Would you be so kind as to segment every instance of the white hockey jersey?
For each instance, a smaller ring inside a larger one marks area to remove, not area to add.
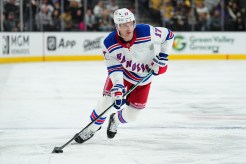
[[[116,31],[111,32],[104,40],[103,50],[104,58],[108,71],[108,73],[114,85],[117,84],[123,84],[123,79],[127,80],[133,84],[135,84],[139,81],[145,76],[147,75],[153,59],[157,54],[155,54],[155,48],[154,44],[158,44],[158,51],[168,57],[171,51],[173,42],[174,35],[169,29],[161,27],[154,27],[150,25],[144,24],[137,24],[134,31],[134,35],[132,41],[127,43],[123,43],[120,39]],[[139,85],[144,85],[151,82],[151,77],[144,82]]]

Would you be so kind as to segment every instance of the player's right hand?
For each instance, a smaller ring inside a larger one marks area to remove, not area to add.
[[[152,74],[156,75],[159,75],[160,73],[159,71],[160,67],[165,67],[167,65],[168,61],[168,59],[166,55],[162,53],[158,53],[160,54],[158,55],[154,58],[153,59],[152,64],[151,62],[152,67],[150,68],[155,72]]]
[[[115,85],[114,85],[110,91],[111,91],[111,96],[114,100],[115,107],[116,109],[120,109],[120,108],[123,104],[123,95],[125,92],[125,86],[121,84],[117,84]]]

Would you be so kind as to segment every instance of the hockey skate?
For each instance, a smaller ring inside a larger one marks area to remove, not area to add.
[[[117,132],[117,128],[119,124],[120,123],[116,123],[113,117],[114,117],[115,113],[113,113],[110,115],[109,122],[107,129],[107,137],[111,139],[114,138]]]
[[[89,130],[88,128],[83,131],[78,135],[78,134],[79,133],[75,134],[79,136],[74,139],[76,142],[81,144],[90,139],[93,137],[95,133],[101,129],[101,125],[98,130],[94,131]]]

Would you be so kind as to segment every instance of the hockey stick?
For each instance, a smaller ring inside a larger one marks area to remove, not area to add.
[[[64,148],[76,138],[80,135],[79,134],[92,124],[99,118],[105,114],[110,108],[114,106],[114,103],[106,109],[94,120],[91,122],[78,133],[76,135],[63,145],[59,147],[55,147],[52,152],[53,153],[63,153],[63,150],[62,149]],[[128,95],[137,87],[143,82],[152,76],[153,72],[153,70],[151,70],[146,76],[141,79],[143,80],[141,80],[136,84],[129,89],[128,92],[127,92],[122,96],[125,97]]]

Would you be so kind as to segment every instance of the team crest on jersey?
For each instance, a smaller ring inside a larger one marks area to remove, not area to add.
[[[128,68],[132,70],[130,71],[143,72],[146,70],[149,70],[149,65],[144,63],[136,63],[131,60],[127,60],[125,56],[126,55],[121,54],[123,53],[120,53],[116,54],[116,56],[120,63],[125,65],[125,68]]]

